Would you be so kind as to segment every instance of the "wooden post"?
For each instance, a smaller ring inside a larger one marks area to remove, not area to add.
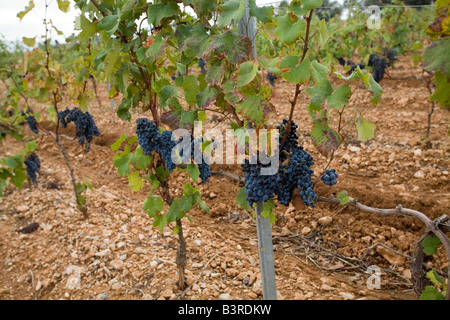
[[[271,224],[269,219],[265,218],[261,215],[264,206],[264,202],[258,202],[255,210],[257,230],[259,256],[263,294],[263,300],[277,300],[276,284],[273,249]],[[255,17],[250,17],[248,0],[245,0],[245,12],[243,17],[238,24],[239,33],[248,36],[252,41],[252,50],[253,58],[257,58],[255,31]]]
[[[273,249],[271,224],[269,219],[265,218],[261,215],[264,206],[264,202],[258,202],[256,208],[256,220],[258,243],[258,247],[260,264],[263,293],[263,300],[277,300],[276,284]]]

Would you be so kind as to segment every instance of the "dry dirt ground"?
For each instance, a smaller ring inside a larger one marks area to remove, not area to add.
[[[152,220],[141,209],[149,190],[148,186],[132,194],[126,178],[122,178],[112,166],[114,153],[109,147],[124,132],[133,136],[135,119],[147,114],[136,114],[131,124],[120,120],[111,109],[104,85],[100,87],[101,107],[93,100],[90,109],[103,136],[95,138],[90,152],[86,155],[76,141],[63,140],[79,181],[87,177],[93,181],[95,192],[90,194],[89,219],[84,221],[75,206],[68,171],[58,147],[50,136],[37,136],[38,154],[42,162],[38,188],[7,189],[7,197],[0,199],[0,299],[177,299],[177,269],[175,263],[177,237],[168,226],[163,233],[152,227]],[[428,92],[421,81],[413,78],[400,80],[386,78],[381,81],[384,92],[379,105],[371,109],[367,92],[359,85],[349,105],[344,129],[346,138],[331,166],[340,173],[339,183],[331,188],[319,183],[316,192],[322,196],[334,196],[343,189],[364,204],[379,208],[393,208],[398,204],[423,212],[432,219],[448,213],[450,205],[450,143],[448,134],[450,113],[437,108],[432,118],[431,147],[426,149],[424,139],[429,108]],[[402,217],[382,217],[358,211],[352,207],[317,202],[315,209],[277,205],[275,213],[278,220],[273,227],[273,236],[278,299],[417,299],[412,287],[408,258],[380,247],[371,251],[362,259],[368,248],[378,242],[407,255],[413,252],[415,243],[425,231],[420,221]],[[193,284],[184,299],[262,299],[256,229],[252,216],[235,204],[239,183],[224,176],[212,176],[210,183],[200,186],[202,197],[211,210],[208,214],[196,207],[189,213],[192,220],[183,219],[183,228],[187,243],[188,259],[186,272],[188,284]],[[312,126],[306,108],[310,99],[302,92],[294,119],[299,126],[300,140],[315,159],[315,172],[320,171],[327,161],[312,148],[308,132]],[[273,100],[277,110],[273,124],[287,117],[292,85],[278,81]],[[357,111],[364,112],[365,119],[377,125],[375,138],[366,143],[357,142],[353,116]],[[398,78],[421,74],[420,67],[413,67],[409,57],[403,57],[390,72],[391,77]],[[372,289],[367,286],[367,267],[373,265],[381,268],[381,289]],[[426,263],[446,272],[448,264],[443,252],[439,251],[437,255],[427,258]],[[172,195],[180,195],[185,175],[177,172],[170,183]],[[2,156],[12,154],[21,147],[20,143],[9,141],[0,150]],[[28,234],[17,233],[18,229],[31,223],[39,223],[38,231]],[[214,165],[211,169],[243,174],[238,166]],[[42,131],[52,129],[47,123],[40,123]],[[226,123],[212,122],[219,128],[226,128]],[[73,137],[73,127],[62,133]],[[69,102],[63,106],[73,107]]]

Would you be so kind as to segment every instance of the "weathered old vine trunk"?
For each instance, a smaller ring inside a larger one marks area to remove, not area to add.
[[[187,285],[185,277],[185,267],[187,262],[186,257],[186,242],[183,233],[182,224],[181,220],[176,220],[176,223],[179,228],[178,233],[179,243],[179,247],[177,250],[176,262],[178,270],[179,275],[179,279],[178,284],[179,289],[183,290],[185,289]]]
[[[182,224],[181,220],[177,219],[176,224],[178,227],[178,238],[179,246],[177,250],[176,263],[178,270],[179,275],[179,279],[177,284],[180,290],[184,290],[187,286],[185,275],[185,268],[187,263],[186,254],[186,243],[183,232]],[[172,204],[173,200],[170,194],[168,181],[160,181],[164,193],[163,196],[165,201],[169,206]]]

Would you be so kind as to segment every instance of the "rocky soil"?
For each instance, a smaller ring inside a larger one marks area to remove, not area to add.
[[[161,232],[152,226],[152,220],[142,210],[143,202],[149,192],[149,185],[132,194],[126,178],[120,177],[113,165],[114,152],[109,147],[123,132],[133,136],[134,125],[118,119],[111,109],[106,94],[106,88],[101,87],[102,107],[93,100],[91,111],[102,134],[95,142],[87,155],[75,141],[63,139],[79,182],[87,177],[93,181],[95,191],[89,194],[89,220],[84,220],[75,206],[67,168],[59,150],[50,136],[37,136],[38,152],[42,164],[38,188],[7,189],[7,197],[0,199],[0,299],[177,299],[181,292],[176,285],[178,277],[175,261],[178,238],[168,226]],[[401,217],[382,217],[362,212],[351,207],[319,202],[314,210],[294,204],[289,207],[278,205],[275,209],[277,221],[273,228],[278,299],[414,299],[408,259],[381,246],[367,253],[368,248],[378,242],[409,256],[425,229],[420,221]],[[331,188],[319,183],[316,192],[322,196],[334,196],[343,189],[364,204],[379,208],[393,208],[398,204],[420,211],[433,219],[447,213],[450,202],[450,167],[449,112],[437,108],[432,118],[431,147],[424,142],[429,107],[428,92],[419,79],[394,80],[387,78],[380,82],[385,91],[377,108],[369,108],[369,97],[363,88],[357,89],[348,109],[363,112],[366,120],[377,125],[376,137],[366,143],[357,142],[352,111],[344,120],[346,141],[337,153],[332,165],[340,174],[338,184]],[[211,209],[208,213],[196,208],[190,212],[191,220],[183,219],[183,228],[187,243],[188,259],[186,274],[189,287],[184,299],[262,299],[262,293],[257,246],[256,227],[251,213],[245,212],[235,202],[240,183],[224,176],[214,175],[208,184],[200,186],[202,198]],[[309,136],[311,126],[306,109],[310,99],[302,92],[294,119],[299,124],[302,144],[315,158],[315,172],[320,171],[327,161],[312,148]],[[274,123],[288,117],[288,98],[293,90],[293,85],[278,81],[273,101],[277,109]],[[402,57],[390,74],[393,79],[420,74],[420,68],[412,65],[409,57]],[[367,266],[378,265],[382,270],[380,290],[367,287]],[[445,272],[449,265],[441,249],[437,255],[427,258],[426,263]],[[176,173],[169,185],[174,196],[181,194],[181,187],[186,178],[185,173]],[[0,148],[1,156],[12,154],[21,147],[20,143],[9,141]],[[222,170],[243,175],[238,166],[213,165],[212,170]],[[16,230],[36,222],[40,227],[34,232],[25,235]],[[48,123],[40,123],[43,131],[52,129]],[[226,128],[226,124],[211,122],[218,128]],[[73,137],[73,127],[63,133]],[[136,113],[135,118],[148,115]]]

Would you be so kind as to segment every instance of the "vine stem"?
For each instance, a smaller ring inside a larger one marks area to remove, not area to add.
[[[60,121],[58,116],[54,135],[52,132],[52,134],[56,143],[59,147],[64,158],[67,167],[68,167],[72,185],[78,209],[82,212],[84,219],[88,218],[87,208],[83,206],[78,197],[78,193],[74,174],[74,170],[70,163],[66,150],[64,146],[61,142],[59,136],[59,129]],[[48,46],[48,32],[47,11],[48,5],[47,0],[45,0],[45,14],[44,18],[45,30],[45,42],[46,62],[45,67],[48,73],[48,77],[53,80],[49,65],[50,63],[50,54]],[[58,112],[58,100],[59,94],[57,88],[56,91],[52,91],[53,96],[52,98],[52,102],[56,115]]]
[[[285,133],[281,142],[281,146],[283,146],[287,138],[290,131],[292,121],[295,108],[297,103],[298,97],[301,91],[300,88],[301,84],[297,82],[295,89],[294,96],[293,100],[290,101],[291,104],[289,117],[289,121],[285,130]],[[301,64],[304,60],[306,56],[308,49],[309,51],[308,43],[310,39],[309,35],[310,33],[310,28],[314,9],[311,9],[309,15],[306,19],[306,30],[302,55],[301,59],[299,63]]]

